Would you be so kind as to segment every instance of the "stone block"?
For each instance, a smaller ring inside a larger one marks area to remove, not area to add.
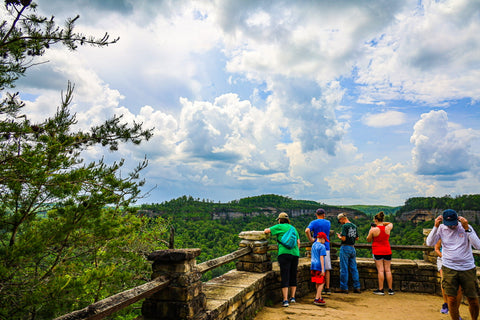
[[[266,253],[268,254],[250,254],[242,257],[238,259],[238,261],[247,262],[259,263],[267,261],[270,261],[270,253]]]
[[[203,275],[201,272],[189,272],[187,273],[183,273],[178,276],[178,278],[174,279],[172,284],[176,286],[183,287],[188,286],[197,282],[200,281]]]
[[[413,281],[401,281],[401,290],[404,291],[413,292],[432,293],[432,295],[436,291],[435,287],[435,283],[431,282]]]
[[[247,292],[246,292],[242,298],[242,302],[245,303],[246,303],[246,301],[250,300],[253,295],[254,297],[255,291],[256,290],[251,290]]]
[[[266,272],[272,270],[272,263],[271,261],[267,261],[258,263],[253,262],[241,261],[237,261],[236,260],[235,265],[238,271],[258,272],[261,273]]]
[[[163,290],[151,296],[153,300],[160,301],[170,301],[187,302],[194,299],[196,297],[202,292],[202,288],[203,284],[201,282],[197,282],[186,287],[178,287],[170,286],[167,290]]]
[[[266,234],[262,231],[244,231],[239,233],[239,238],[247,240],[264,240],[268,239],[268,234]]]
[[[261,247],[267,247],[268,249],[269,242],[266,240],[247,240],[243,239],[245,240],[241,240],[239,244],[239,247],[250,247],[254,248]]]
[[[242,301],[240,300],[236,300],[238,301],[234,301],[230,303],[227,309],[227,314],[230,315],[234,313],[239,307],[240,306],[242,305]]]
[[[260,247],[264,246],[268,247],[269,245],[269,241],[267,240],[256,240],[258,241],[253,241],[253,246],[256,247]]]
[[[268,246],[262,246],[258,247],[253,247],[252,252],[252,253],[257,254],[264,254],[268,253]]]
[[[158,250],[151,253],[147,258],[151,261],[176,262],[178,262],[186,260],[190,260],[194,259],[200,255],[202,249],[196,248],[190,249],[178,249]]]
[[[206,299],[205,294],[201,294],[188,303],[167,301],[163,302],[156,301],[149,298],[145,300],[142,306],[142,315],[144,320],[175,320],[180,319],[193,320],[205,313]]]
[[[153,273],[157,275],[165,275],[173,273],[184,273],[192,271],[196,264],[196,260],[185,260],[187,261],[175,262],[175,263],[163,261],[155,261],[152,266]]]

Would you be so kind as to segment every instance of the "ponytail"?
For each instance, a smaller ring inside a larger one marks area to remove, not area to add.
[[[385,216],[383,211],[380,211],[379,213],[375,215],[375,219],[380,222],[383,222],[384,220],[384,218]]]

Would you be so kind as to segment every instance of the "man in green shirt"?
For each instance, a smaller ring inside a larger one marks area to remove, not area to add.
[[[361,293],[360,289],[359,274],[357,269],[356,256],[356,251],[354,247],[355,242],[359,237],[357,228],[355,224],[351,223],[345,213],[340,213],[337,218],[342,227],[341,233],[337,233],[337,237],[341,240],[341,244],[339,256],[340,260],[340,293],[348,293],[348,282],[349,270],[351,271],[354,289],[354,293]]]

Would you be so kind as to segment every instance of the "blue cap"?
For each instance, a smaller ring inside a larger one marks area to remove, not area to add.
[[[443,221],[444,225],[449,226],[453,226],[458,224],[458,217],[457,212],[451,209],[448,209],[443,211]]]

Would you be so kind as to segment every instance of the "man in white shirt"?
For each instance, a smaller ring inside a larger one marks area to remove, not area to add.
[[[442,242],[442,270],[444,277],[442,282],[442,286],[446,292],[451,319],[456,320],[460,319],[459,311],[457,301],[457,294],[459,285],[462,287],[464,295],[468,299],[470,315],[473,320],[478,320],[479,311],[478,290],[478,284],[476,274],[476,268],[472,251],[472,246],[476,249],[480,249],[480,240],[475,232],[464,217],[458,217],[457,212],[451,209],[447,209],[439,216],[435,220],[434,227],[428,236],[426,242],[427,246],[434,246],[440,238]]]

